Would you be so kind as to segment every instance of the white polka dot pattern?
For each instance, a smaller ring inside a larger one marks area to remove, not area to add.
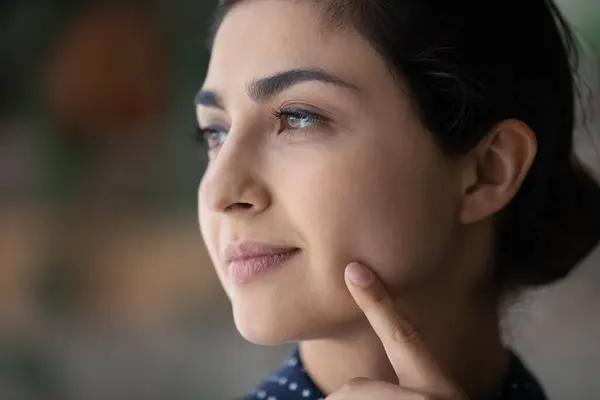
[[[287,360],[279,370],[258,387],[256,391],[246,396],[243,400],[324,400],[324,396],[311,380],[304,370],[300,359],[298,349],[293,356]],[[547,400],[541,387],[517,356],[511,353],[511,366],[502,389],[498,393],[494,400]]]

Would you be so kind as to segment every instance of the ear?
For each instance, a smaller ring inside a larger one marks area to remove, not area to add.
[[[488,134],[469,154],[466,159],[463,184],[463,200],[460,215],[460,221],[464,224],[471,224],[487,219],[506,207],[519,190],[533,163],[537,152],[537,142],[534,132],[522,121],[512,119],[503,121],[494,127]]]

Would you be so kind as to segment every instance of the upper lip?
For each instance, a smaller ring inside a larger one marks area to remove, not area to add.
[[[298,248],[291,246],[284,246],[255,242],[247,241],[229,245],[225,248],[224,257],[226,263],[254,258],[267,256],[288,253],[292,251],[298,250]]]

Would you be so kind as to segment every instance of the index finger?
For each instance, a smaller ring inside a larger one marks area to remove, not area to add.
[[[351,263],[346,267],[345,276],[347,286],[354,299],[365,315],[373,329],[380,339],[393,368],[399,380],[401,386],[413,390],[438,388],[444,392],[452,388],[452,384],[443,374],[440,367],[433,359],[426,347],[421,336],[410,322],[397,312],[393,301],[384,287],[374,274],[366,267],[357,263]]]

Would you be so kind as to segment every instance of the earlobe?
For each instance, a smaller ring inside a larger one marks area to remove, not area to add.
[[[472,224],[489,218],[506,207],[517,193],[530,170],[537,152],[537,141],[534,133],[528,125],[519,120],[512,119],[503,121],[494,127],[488,134],[471,152],[465,166],[465,184],[463,193],[464,199],[460,215],[460,221],[464,224]]]

